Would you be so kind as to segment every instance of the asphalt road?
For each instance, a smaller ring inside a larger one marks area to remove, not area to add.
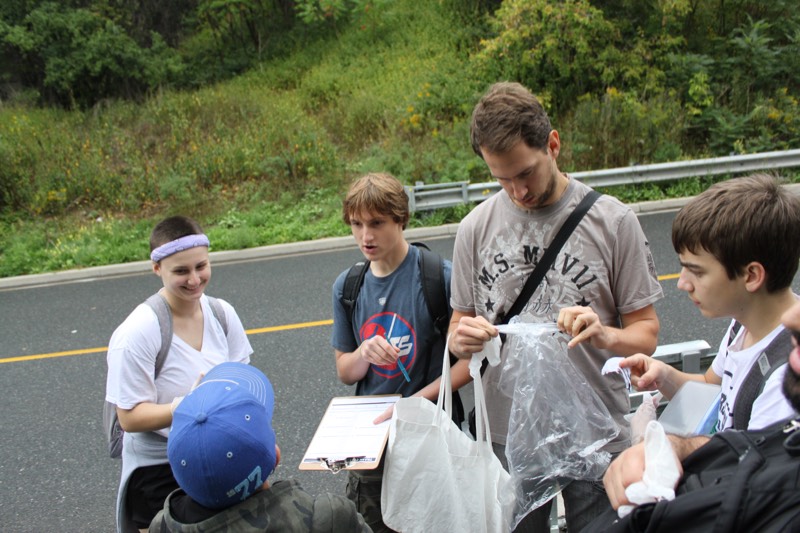
[[[104,350],[112,331],[136,305],[159,288],[159,280],[150,273],[108,277],[29,288],[0,289],[0,484],[0,530],[7,532],[62,531],[109,532],[114,530],[114,506],[120,463],[107,457],[101,426],[106,370]],[[319,472],[301,472],[296,468],[330,398],[354,391],[336,381],[333,355],[329,343],[331,325],[312,323],[331,319],[330,289],[335,276],[360,257],[356,249],[318,251],[325,246],[309,243],[307,252],[285,257],[215,265],[209,293],[232,302],[249,333],[255,351],[251,362],[270,376],[277,397],[274,423],[284,458],[273,479],[296,478],[313,494],[326,490],[343,492],[346,476]],[[662,281],[666,297],[656,305],[661,322],[660,344],[699,339],[718,345],[726,322],[705,320],[675,285],[675,278]],[[669,230],[674,212],[640,216],[641,223],[651,244],[659,275],[676,274],[680,268],[670,243]],[[452,257],[452,237],[425,239],[433,249],[446,257]]]

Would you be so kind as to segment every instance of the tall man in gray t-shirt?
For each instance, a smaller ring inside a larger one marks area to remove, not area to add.
[[[458,357],[468,358],[498,333],[494,324],[511,308],[525,281],[565,220],[590,189],[557,169],[557,160],[561,146],[559,135],[538,100],[524,87],[515,83],[497,83],[485,94],[473,111],[471,130],[472,149],[483,159],[504,190],[477,206],[460,224],[454,250],[451,306],[450,351]],[[622,416],[629,411],[628,395],[621,377],[600,376],[601,367],[607,358],[655,351],[659,324],[653,304],[663,296],[646,238],[633,212],[617,200],[604,195],[598,199],[563,246],[554,263],[519,315],[523,322],[557,322],[560,329],[572,337],[568,345],[570,360],[579,368],[622,429],[619,436],[604,448],[616,454],[629,445],[629,434]],[[569,530],[578,531],[609,506],[600,482],[574,480],[563,491]],[[502,365],[488,368],[483,378],[496,453],[503,462],[511,400],[498,390]],[[551,501],[528,515],[518,526],[516,531],[547,531]]]

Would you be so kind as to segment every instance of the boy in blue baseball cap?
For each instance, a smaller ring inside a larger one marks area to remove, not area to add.
[[[169,495],[164,506],[150,525],[150,532],[193,532],[219,530],[242,532],[282,531],[293,532],[339,531],[344,532],[371,532],[352,502],[342,496],[328,495],[316,498],[304,491],[296,480],[284,480],[271,483],[267,480],[281,458],[272,424],[274,393],[268,378],[258,369],[246,364],[230,362],[218,365],[208,372],[198,385],[175,409],[167,452],[170,464],[180,488]]]

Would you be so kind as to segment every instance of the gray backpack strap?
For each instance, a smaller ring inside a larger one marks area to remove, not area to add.
[[[161,335],[161,344],[156,357],[154,377],[158,376],[169,352],[173,335],[173,323],[171,310],[166,300],[159,292],[149,297],[144,303],[152,309],[157,317]],[[106,400],[103,411],[103,421],[108,443],[109,454],[111,458],[121,458],[124,432],[119,424],[115,405]],[[224,309],[218,299],[208,296],[208,300],[213,314],[220,324],[226,336],[228,332],[228,322]]]
[[[166,300],[160,293],[156,293],[148,298],[145,303],[154,311],[158,319],[161,335],[161,346],[156,358],[155,367],[155,376],[157,376],[162,368],[171,344],[173,333],[173,323],[171,310]],[[221,325],[224,333],[227,337],[228,329],[227,317],[219,299],[210,296],[207,296],[210,307],[214,316]]]
[[[733,424],[733,429],[746,430],[749,425],[753,404],[764,388],[772,373],[783,364],[787,362],[789,353],[792,349],[791,334],[790,330],[784,328],[758,357],[746,376],[739,389],[734,403]]]
[[[213,314],[222,327],[224,333],[227,337],[228,332],[228,328],[227,317],[223,308],[220,302],[217,298],[213,297],[207,295],[209,305],[210,305]]]
[[[152,309],[157,317],[161,335],[160,347],[156,357],[154,377],[157,377],[164,363],[170,348],[173,332],[172,316],[170,308],[163,296],[157,293],[148,298],[144,303]],[[124,432],[119,423],[115,405],[106,400],[103,411],[103,420],[108,446],[110,458],[120,458],[122,454]]]
[[[148,298],[145,302],[155,313],[157,317],[161,334],[161,345],[155,361],[155,372],[154,376],[157,377],[164,363],[170,348],[173,334],[173,327],[172,314],[169,306],[166,300],[160,293],[156,293]]]

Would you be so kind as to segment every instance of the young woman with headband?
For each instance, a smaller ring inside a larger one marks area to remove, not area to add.
[[[123,533],[146,530],[168,494],[178,487],[168,463],[166,444],[174,408],[205,372],[221,362],[234,361],[249,363],[252,350],[239,317],[231,305],[218,299],[218,310],[213,309],[205,290],[210,280],[209,241],[197,222],[185,216],[173,216],[158,223],[150,234],[152,268],[163,284],[159,294],[167,304],[172,323],[172,339],[162,367],[156,372],[156,359],[161,348],[162,336],[159,317],[153,307],[145,303],[139,305],[114,332],[109,344],[106,400],[116,405],[120,424],[125,432],[122,453],[122,472],[117,502],[117,531]],[[215,312],[225,314],[218,318]]]

